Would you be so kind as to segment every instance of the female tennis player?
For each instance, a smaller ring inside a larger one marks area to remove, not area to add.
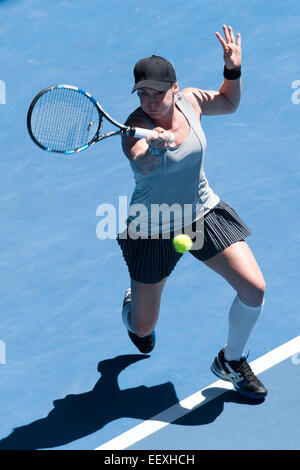
[[[182,255],[174,250],[172,238],[186,226],[190,224],[197,236],[197,222],[204,217],[204,242],[202,248],[191,250],[191,254],[225,279],[237,292],[229,312],[227,342],[214,359],[211,369],[218,377],[231,382],[239,393],[254,399],[260,399],[266,396],[267,390],[254,374],[244,355],[245,348],[254,327],[262,311],[264,302],[265,282],[255,258],[245,240],[251,233],[234,209],[220,199],[209,185],[203,169],[203,164],[206,142],[200,121],[203,115],[217,115],[233,113],[239,106],[241,91],[241,34],[236,37],[230,26],[223,25],[224,38],[217,31],[216,35],[224,51],[224,81],[219,91],[206,91],[191,87],[179,91],[175,71],[171,63],[162,57],[154,56],[142,59],[136,64],[134,70],[135,84],[132,92],[137,91],[141,105],[129,117],[125,124],[157,130],[157,136],[138,140],[132,137],[122,137],[123,150],[131,165],[136,184],[132,197],[130,207],[150,209],[156,204],[178,205],[183,208],[185,204],[191,206],[190,217],[179,220],[174,216],[172,221],[155,223],[151,218],[150,211],[140,210],[138,219],[139,236],[132,236],[135,218],[129,209],[126,230],[117,236],[117,240],[129,270],[132,286],[126,291],[123,304],[122,317],[130,338],[142,354],[151,352],[155,344],[155,328],[158,318],[162,292],[167,279]],[[175,138],[172,143],[170,131]]]

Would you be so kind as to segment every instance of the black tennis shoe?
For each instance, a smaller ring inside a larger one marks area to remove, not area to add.
[[[150,353],[154,348],[155,346],[155,339],[156,341],[155,335],[155,331],[154,331],[150,334],[144,337],[140,337],[128,330],[128,334],[131,340],[139,350],[141,353],[146,354]]]
[[[154,348],[155,346],[156,338],[155,331],[154,331],[150,334],[144,337],[140,337],[134,333],[128,330],[127,330],[129,336],[131,340],[141,353],[146,354],[150,353]],[[130,301],[131,303],[131,290],[129,287],[126,291],[124,298],[123,305],[123,309]]]
[[[254,374],[250,366],[246,361],[246,357],[242,357],[239,361],[227,361],[224,356],[224,349],[222,349],[215,358],[211,368],[213,373],[220,378],[226,381],[230,381],[234,386],[234,387],[239,393],[248,398],[255,399],[263,399],[267,394],[267,390],[257,377]]]

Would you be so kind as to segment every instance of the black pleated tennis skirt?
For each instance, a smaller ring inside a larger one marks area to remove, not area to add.
[[[148,238],[140,238],[134,239],[129,236],[127,231],[127,238],[124,238],[124,232],[118,235],[117,240],[128,268],[129,274],[131,278],[139,282],[150,284],[158,282],[170,274],[183,254],[176,252],[173,246],[173,238],[177,234],[171,233],[169,239],[158,238],[154,239]],[[235,210],[224,201],[220,201],[217,205],[204,216],[204,221],[203,225],[204,233],[204,242],[202,248],[198,250],[192,250],[188,253],[201,261],[206,261],[232,244],[239,241],[243,240],[251,234],[250,230],[240,218]]]

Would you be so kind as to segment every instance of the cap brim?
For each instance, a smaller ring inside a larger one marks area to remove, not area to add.
[[[132,91],[132,93],[141,88],[148,88],[153,89],[157,91],[166,91],[171,88],[172,88],[173,84],[174,83],[151,80],[144,80],[136,83]]]

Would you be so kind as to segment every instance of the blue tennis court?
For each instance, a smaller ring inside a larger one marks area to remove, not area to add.
[[[0,5],[0,71],[1,209],[0,382],[1,386],[0,449],[57,449],[62,450],[123,449],[299,449],[300,398],[299,271],[299,160],[300,74],[299,47],[300,6],[294,1],[250,0],[242,6],[237,0],[210,3],[194,0],[183,4],[177,0],[89,2],[64,0],[56,2],[32,0],[1,0]],[[226,339],[228,313],[235,292],[223,279],[186,252],[169,278],[164,289],[156,332],[158,344],[150,355],[141,355],[129,339],[121,319],[122,300],[129,285],[129,275],[115,238],[98,239],[97,230],[101,205],[108,204],[116,209],[116,222],[123,222],[124,204],[129,203],[134,184],[131,168],[122,151],[119,137],[108,139],[73,157],[46,153],[33,144],[27,132],[26,117],[31,100],[42,89],[52,84],[67,83],[88,90],[116,120],[122,123],[138,104],[138,98],[131,94],[134,64],[141,58],[156,54],[168,58],[175,66],[180,89],[193,86],[206,90],[218,90],[223,82],[223,51],[214,33],[229,25],[242,34],[242,101],[234,115],[204,116],[202,122],[207,141],[205,172],[211,187],[222,199],[235,208],[253,232],[247,241],[261,267],[267,286],[264,310],[249,341],[249,362],[254,361],[258,375],[270,391],[266,399],[255,403],[242,397],[211,373],[210,365]]]

